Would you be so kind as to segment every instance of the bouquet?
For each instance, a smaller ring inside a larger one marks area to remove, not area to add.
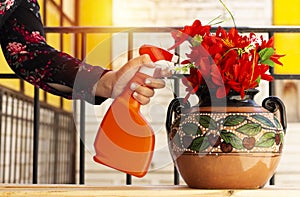
[[[170,32],[176,43],[167,50],[173,49],[188,41],[191,52],[186,54],[187,59],[180,63],[189,68],[190,74],[183,78],[183,83],[186,87],[187,93],[186,100],[192,94],[201,94],[201,91],[207,90],[216,98],[223,98],[227,96],[229,92],[234,91],[240,94],[241,98],[245,98],[245,91],[259,87],[261,80],[272,81],[273,77],[268,72],[270,67],[274,67],[275,64],[284,65],[278,60],[285,55],[278,55],[274,47],[274,36],[266,41],[262,36],[258,36],[253,32],[246,35],[239,33],[236,27],[232,28],[227,31],[223,28],[219,26],[215,32],[211,32],[211,25],[202,25],[200,20],[195,20],[191,26],[186,26],[182,29]]]

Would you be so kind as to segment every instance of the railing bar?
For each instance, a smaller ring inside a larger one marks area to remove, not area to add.
[[[0,76],[1,79],[19,79],[19,77],[15,74],[11,74],[1,73]]]
[[[54,155],[54,165],[50,165],[50,162],[53,161],[52,158],[53,154],[50,153],[52,152],[56,153],[55,152],[56,147],[55,144],[55,129],[53,129],[53,128],[55,124],[55,115],[52,116],[52,112],[51,115],[51,122],[48,123],[50,124],[45,124],[45,128],[46,126],[48,131],[49,128],[49,146],[50,154],[48,154],[47,161],[48,165],[47,166],[48,171],[47,169],[48,174],[53,174],[55,177],[55,173],[51,170],[55,171],[55,153]],[[48,180],[47,178],[48,183],[54,183],[54,181],[52,181],[53,176],[48,176]]]
[[[6,153],[7,139],[6,141],[7,137],[7,131],[8,130],[4,129],[4,136],[3,134],[4,138],[3,151],[3,166],[4,164],[3,169],[4,169],[3,172],[3,181],[5,184],[6,180],[5,181],[6,173]],[[8,103],[8,95],[6,94],[5,106],[4,117],[4,123],[3,128],[7,128],[7,123],[8,119],[7,121],[8,107],[7,109]]]
[[[85,182],[85,154],[84,150],[85,132],[85,124],[84,126],[85,120],[85,105],[84,101],[81,100],[80,103],[80,169],[80,177],[79,182],[80,184],[84,184]]]
[[[84,184],[85,182],[85,102],[82,100],[80,100],[80,167],[79,182],[80,184]],[[81,34],[82,38],[81,42],[82,41],[81,45],[82,49],[81,54],[81,58],[84,59],[86,55],[86,49],[87,39],[87,35],[84,33]]]
[[[110,33],[129,32],[133,30],[134,30],[135,33],[157,33],[161,32],[162,33],[164,32],[169,33],[171,28],[172,29],[182,29],[182,27],[112,27],[108,26],[104,27],[103,26],[95,27],[73,27],[75,26],[69,27],[53,27],[47,26],[44,28],[46,33],[81,33],[85,32],[86,33]],[[274,32],[279,33],[295,33],[300,32],[300,26],[274,26],[254,27],[256,26],[248,27],[241,26],[236,28],[241,32],[247,33],[251,32],[262,33]],[[233,27],[227,26],[229,27],[222,27],[226,30],[227,30]],[[218,27],[212,27],[212,31],[216,31]]]
[[[67,117],[63,115],[62,118],[63,117],[64,128],[63,126],[64,133],[64,144],[63,142],[64,148],[64,164],[63,162],[64,168],[64,172],[68,172],[69,171],[69,167],[66,165],[66,161],[70,161],[68,160],[67,159],[70,154],[70,151],[68,149],[68,137],[67,132],[70,131],[65,128],[68,128],[68,121]],[[71,173],[64,173],[64,178],[63,182],[65,182],[71,179],[68,179],[68,175]]]
[[[70,122],[68,117],[64,115],[63,114],[64,124],[64,154],[64,171],[69,173],[65,173],[64,182],[68,182],[69,184],[73,183],[70,181],[72,180],[70,176],[71,172],[72,164],[72,162],[68,162],[68,161],[72,161],[71,158],[72,153],[70,148],[71,144],[69,142],[71,141],[72,137],[72,132],[70,132]]]
[[[5,139],[3,138],[2,137],[2,128],[4,128],[4,129],[6,128],[2,127],[2,123],[3,111],[2,113],[3,107],[2,108],[3,104],[3,92],[0,88],[0,159],[1,162],[2,153],[2,139]],[[2,174],[4,170],[4,168],[5,167],[1,166],[2,161],[1,163],[0,161],[0,180],[1,182],[5,182],[3,180],[1,181]]]
[[[72,136],[71,134],[72,139],[70,140],[69,141],[69,152],[73,153],[71,154],[70,155],[70,161],[73,161],[75,157],[74,156],[76,152],[75,149],[76,151],[76,143],[73,142],[76,141],[76,136],[74,131],[73,133],[74,129],[74,122],[72,121],[76,121],[70,117],[67,119],[69,119],[69,123],[68,125],[69,129],[68,130],[73,132],[71,132]],[[71,173],[70,172],[70,177],[71,183],[75,184],[76,182],[75,176],[76,172],[76,167],[75,162],[71,162],[71,167],[69,168]]]
[[[64,161],[65,153],[65,134],[63,128],[64,124],[62,123],[64,123],[64,119],[63,117],[59,117],[59,120],[63,120],[59,123],[62,125],[59,125],[60,137],[60,152],[63,154],[60,154],[60,169],[61,171],[59,172],[65,172],[64,169],[65,168],[64,163],[65,159]],[[62,182],[63,181],[65,177],[65,173],[61,174],[60,173],[60,178],[59,180],[61,184]]]
[[[8,163],[9,161],[8,167],[9,165],[8,178],[8,182],[11,183],[12,174],[14,166],[13,168],[12,163],[12,157],[13,153],[12,155],[13,149],[12,150],[13,146],[13,131],[14,127],[13,120],[14,106],[13,108],[14,97],[11,95],[10,97],[11,99],[9,103],[10,103],[10,108],[11,106],[10,112],[11,116],[10,121],[10,135],[9,133],[10,138],[9,149],[9,159]]]
[[[16,183],[17,179],[17,169],[19,165],[18,164],[18,154],[20,153],[19,149],[20,151],[19,140],[20,140],[19,133],[19,107],[20,101],[17,97],[16,100],[16,107],[14,106],[12,107],[16,108],[15,121],[15,133],[16,131],[15,137],[16,135],[15,144],[15,157],[14,161],[15,160],[14,164],[15,168],[14,175],[14,183]]]
[[[34,116],[33,135],[33,180],[33,184],[37,184],[38,182],[38,162],[39,144],[39,131],[40,113],[40,109],[39,92],[39,88],[35,87],[34,90]]]
[[[25,133],[24,138],[24,158],[23,156],[24,162],[26,164],[29,157],[30,159],[30,155],[26,157],[26,156],[28,149],[28,145],[27,141],[28,135],[28,130],[30,133],[31,129],[29,128],[30,124],[29,126],[29,121],[24,121],[25,127],[24,125],[25,129],[23,132]],[[26,172],[30,172],[27,168],[28,165],[26,165],[24,167],[22,175],[24,178],[24,182],[23,182],[24,184],[27,183],[26,180]],[[29,104],[30,103],[26,102],[26,108],[24,108],[24,110],[27,109],[25,114],[29,119],[30,115],[30,109]]]
[[[12,170],[12,162],[13,148],[13,144],[14,136],[13,138],[14,128],[14,121],[13,123],[14,119],[13,115],[14,113],[14,100],[15,100],[14,96],[9,97],[11,98],[10,104],[11,109],[10,114],[11,112],[10,125],[10,136],[9,151],[9,155],[10,155],[9,159],[8,163],[9,161],[8,167],[9,165],[8,176],[8,182],[11,183],[12,173],[13,173]]]
[[[32,124],[33,118],[33,103],[28,103],[27,107],[28,107],[27,113],[27,117],[30,117],[31,119],[31,121],[26,121],[27,126],[25,127],[27,128],[25,144],[26,150],[26,154],[29,153],[29,154],[26,158],[25,156],[26,163],[30,164],[26,166],[24,173],[25,173],[25,177],[26,183],[29,183],[29,178],[28,180],[27,176],[30,176],[31,180],[32,178],[32,152],[33,148],[32,144],[33,138],[33,122]]]
[[[54,118],[53,116],[54,121],[53,134],[54,140],[53,138],[54,142],[54,162],[53,175],[54,175],[53,179],[53,183],[57,184],[57,178],[58,172],[57,174],[58,168],[58,159],[59,149],[58,145],[59,147],[58,140],[58,133],[59,133],[57,124],[59,123],[58,118],[56,113],[54,111]]]
[[[128,60],[132,59],[133,57],[133,32],[128,32],[128,51],[127,49],[128,53]],[[132,176],[130,174],[126,174],[126,185],[132,185]]]
[[[56,183],[60,183],[62,176],[61,172],[64,172],[62,171],[63,167],[62,163],[63,159],[63,133],[61,131],[61,126],[59,123],[57,128],[58,134],[58,152],[59,150],[60,154],[58,154],[58,170],[59,168],[57,180],[58,182]],[[60,124],[60,118],[58,115],[57,119],[59,122]]]
[[[59,158],[59,173],[60,171],[59,175],[58,180],[60,184],[64,176],[64,175],[60,173],[65,172],[63,171],[64,167],[64,158],[63,160],[64,156],[64,142],[65,144],[64,138],[64,134],[62,128],[61,122],[61,118],[62,117],[58,116],[59,123],[60,123],[58,128],[59,132],[59,153],[60,151]]]
[[[269,84],[269,95],[271,96],[276,94],[275,92],[276,88],[275,87],[275,83],[274,81],[270,81]],[[274,173],[269,181],[270,186],[271,185],[275,185],[275,173]],[[274,76],[274,68],[272,67],[270,67],[270,74]],[[274,34],[273,32],[269,32],[269,36],[268,34],[269,38],[270,38],[275,35]]]
[[[23,138],[24,126],[24,122],[23,120],[25,108],[25,102],[21,99],[20,98],[21,106],[20,111],[21,109],[20,119],[21,123],[19,124],[21,125],[20,128],[20,147],[19,151],[20,149],[19,160],[20,164],[19,171],[19,184],[23,183],[22,182],[22,167],[23,167],[22,163],[23,159],[22,161],[23,151],[23,142],[24,136]]]
[[[70,157],[72,154],[71,149],[69,147],[72,145],[69,143],[72,138],[71,137],[72,135],[68,137],[65,133],[65,154],[66,152],[65,159],[67,161],[71,161],[71,157]],[[68,180],[70,184],[71,182],[71,176],[70,178],[71,170],[72,167],[70,166],[69,168],[66,164],[65,167],[66,172],[67,172],[69,173],[65,174],[65,180]],[[66,130],[69,131],[70,131],[70,123],[68,117],[64,117],[65,121],[64,121],[66,125],[65,126]]]
[[[180,96],[179,80],[178,78],[174,78],[174,96],[175,98]],[[179,185],[180,183],[179,179],[180,177],[177,169],[175,165],[174,166],[174,185]],[[178,46],[175,50],[175,54],[178,54],[180,58],[180,49]]]

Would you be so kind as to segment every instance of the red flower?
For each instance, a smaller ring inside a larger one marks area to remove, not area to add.
[[[216,94],[216,98],[223,98],[232,90],[239,92],[242,98],[245,96],[245,90],[258,87],[261,80],[271,81],[273,78],[268,72],[270,66],[277,64],[282,65],[282,63],[278,60],[285,55],[277,55],[274,48],[274,37],[270,38],[268,41],[264,40],[262,36],[258,38],[254,33],[250,33],[248,36],[240,34],[236,28],[231,28],[228,32],[219,26],[215,34],[210,33],[211,27],[209,26],[203,26],[199,20],[195,20],[192,26],[185,26],[183,29],[173,32],[172,35],[175,40],[175,45],[168,49],[171,50],[179,46],[185,41],[189,41],[191,45],[191,52],[186,54],[188,59],[184,60],[182,64],[194,65],[190,69],[190,75],[186,77],[182,80],[188,92],[187,97],[191,94],[195,94],[199,88],[205,86],[209,89],[214,89]]]
[[[184,29],[177,31],[175,31],[171,32],[172,36],[173,37],[175,41],[175,45],[169,48],[168,50],[170,50],[174,49],[184,42],[185,41],[190,39],[197,35],[203,36],[210,33],[211,26],[202,26],[200,20],[195,20],[192,26],[185,26]]]

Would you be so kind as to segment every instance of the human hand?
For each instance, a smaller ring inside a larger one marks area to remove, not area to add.
[[[135,74],[141,66],[154,67],[153,63],[148,55],[143,55],[135,58],[129,61],[117,71],[112,71],[105,74],[99,81],[96,90],[96,95],[106,97],[116,98],[124,89]],[[149,103],[151,98],[155,93],[155,89],[159,89],[165,87],[165,81],[160,78],[149,77],[145,81],[145,85],[135,84],[137,83],[130,84],[130,88],[134,91],[133,96],[140,104],[144,105]],[[170,75],[169,71],[163,68],[159,74],[162,78]]]

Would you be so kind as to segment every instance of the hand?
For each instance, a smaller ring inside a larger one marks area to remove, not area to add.
[[[101,77],[96,88],[96,95],[109,98],[114,98],[118,96],[124,89],[128,83],[141,66],[146,66],[153,67],[153,63],[148,55],[143,55],[135,58],[129,61],[117,71],[111,71],[107,73]],[[165,81],[161,79],[157,78],[150,77],[145,80],[145,86],[141,86],[136,84],[130,84],[130,86],[134,91],[133,96],[137,101],[143,105],[150,103],[150,98],[154,96],[154,89],[159,89],[165,87]],[[162,77],[171,75],[167,70],[162,70],[161,75]]]

